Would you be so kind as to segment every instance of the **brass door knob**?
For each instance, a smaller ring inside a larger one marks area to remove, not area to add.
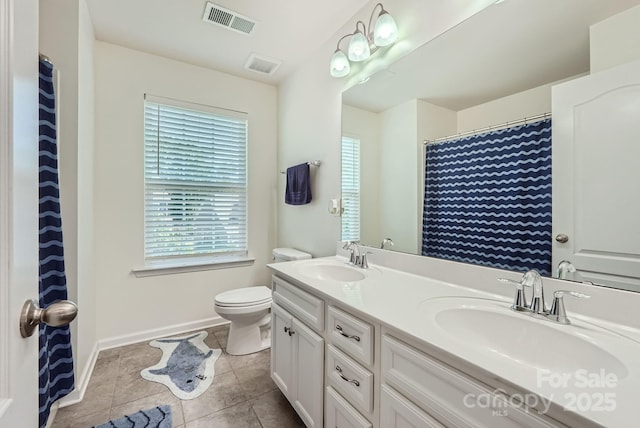
[[[41,322],[54,327],[67,325],[77,317],[78,308],[75,303],[68,300],[63,300],[52,304],[44,310],[40,308],[36,300],[27,300],[23,306],[20,319],[20,331],[23,338],[30,337]]]

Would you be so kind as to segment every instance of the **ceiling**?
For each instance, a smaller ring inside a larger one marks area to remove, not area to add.
[[[212,2],[258,22],[251,35],[242,34],[202,21],[207,0],[87,0],[97,40],[103,41],[196,65],[276,85],[328,40],[368,2],[367,0],[270,0],[266,1],[246,0],[216,0]],[[244,69],[244,65],[252,53],[283,62],[273,75],[267,75]]]
[[[409,100],[417,98],[456,111],[535,87],[589,72],[589,26],[630,7],[640,4],[640,0],[506,0],[489,7],[371,77],[368,82],[355,86],[343,94],[343,103],[375,112],[380,112]]]

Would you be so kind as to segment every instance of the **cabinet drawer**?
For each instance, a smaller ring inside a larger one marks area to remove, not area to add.
[[[373,365],[374,333],[374,327],[370,324],[363,321],[332,306],[328,307],[328,320],[329,340],[339,348],[362,363],[368,365]]]
[[[380,409],[380,426],[387,428],[405,427],[420,428],[443,428],[445,427],[408,400],[387,386],[383,384],[381,388]]]
[[[482,427],[501,428],[527,427],[531,428],[560,426],[534,414],[535,410],[528,410],[508,402],[503,396],[452,368],[385,334],[382,340],[381,368],[385,381],[413,401],[446,426],[474,428]]]
[[[322,331],[324,328],[324,301],[308,293],[278,277],[273,276],[273,301],[285,308],[298,318],[317,331]]]
[[[363,412],[368,414],[372,412],[373,402],[373,374],[342,352],[332,345],[328,345],[326,374],[329,384],[342,394],[346,399]]]
[[[325,427],[352,428],[370,428],[372,427],[371,423],[367,420],[331,387],[327,387],[325,404],[326,408],[325,423]]]

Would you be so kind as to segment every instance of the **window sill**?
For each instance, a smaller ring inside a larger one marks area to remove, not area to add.
[[[202,259],[195,261],[178,261],[160,262],[140,267],[132,268],[132,272],[137,278],[144,277],[175,274],[209,270],[213,270],[249,266],[254,264],[255,258],[247,256],[236,256],[217,259]]]

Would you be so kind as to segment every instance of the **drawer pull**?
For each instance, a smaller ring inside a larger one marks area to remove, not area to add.
[[[348,338],[354,339],[355,341],[360,342],[360,337],[356,335],[349,335],[344,332],[342,327],[338,324],[336,324],[335,328],[339,333],[340,334],[345,337]]]
[[[358,387],[360,386],[360,382],[357,380],[348,378],[343,375],[342,370],[340,366],[336,365],[336,367],[335,368],[339,375],[342,379],[343,380],[347,382],[352,383],[356,386]]]

